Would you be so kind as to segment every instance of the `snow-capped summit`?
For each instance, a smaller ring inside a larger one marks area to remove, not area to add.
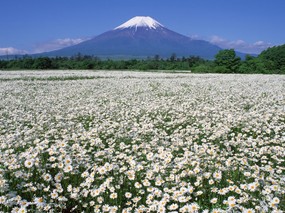
[[[146,27],[151,29],[155,29],[159,27],[163,27],[163,25],[159,23],[159,22],[152,18],[148,16],[137,16],[131,19],[119,26],[115,28],[115,30],[118,29],[133,28],[142,27]]]

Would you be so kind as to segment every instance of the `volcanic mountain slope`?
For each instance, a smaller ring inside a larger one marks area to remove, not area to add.
[[[73,46],[68,47],[58,50],[41,54],[45,56],[72,56],[79,53],[83,55],[92,55],[107,58],[114,58],[118,57],[122,58],[138,58],[151,57],[155,55],[158,55],[162,57],[169,57],[174,53],[179,57],[186,56],[184,57],[193,56],[199,56],[206,59],[213,59],[215,55],[221,48],[206,41],[200,40],[194,40],[188,37],[175,32],[168,29],[158,22],[150,17],[138,16],[133,18],[112,30],[111,30],[93,38]]]

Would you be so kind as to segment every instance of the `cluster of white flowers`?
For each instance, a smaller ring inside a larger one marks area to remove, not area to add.
[[[0,211],[5,212],[111,212],[174,212],[178,213],[195,212],[285,212],[285,136],[284,85],[285,77],[276,75],[248,75],[180,74],[121,72],[56,71],[10,72],[1,71],[0,84]]]

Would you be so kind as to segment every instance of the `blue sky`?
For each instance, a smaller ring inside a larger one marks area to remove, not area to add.
[[[29,53],[33,53],[54,50],[86,40],[107,31],[112,29],[135,16],[150,16],[155,19],[166,27],[181,34],[194,38],[207,40],[224,48],[233,48],[240,51],[251,53],[258,53],[269,46],[285,44],[285,27],[283,26],[285,21],[285,0],[179,0],[175,1],[165,0],[81,0],[4,0],[0,4],[0,18],[1,22],[0,39],[0,54]]]

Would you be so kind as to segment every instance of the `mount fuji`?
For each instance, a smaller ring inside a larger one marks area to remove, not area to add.
[[[137,16],[120,25],[112,30],[108,31],[89,40],[83,42],[76,45],[53,51],[39,54],[42,56],[47,56],[51,57],[60,56],[73,56],[79,53],[83,55],[91,55],[106,58],[142,58],[151,57],[158,55],[161,57],[169,57],[173,54],[180,57],[198,56],[207,59],[213,59],[221,48],[206,41],[202,40],[195,40],[175,32],[166,28],[162,24],[150,17],[141,16]]]

